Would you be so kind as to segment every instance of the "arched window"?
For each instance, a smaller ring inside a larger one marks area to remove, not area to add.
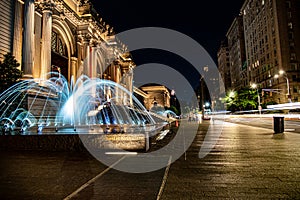
[[[61,37],[58,33],[54,32],[52,32],[51,45],[51,50],[54,52],[58,53],[58,54],[63,56],[67,56],[66,50],[66,46],[63,42],[63,41]]]

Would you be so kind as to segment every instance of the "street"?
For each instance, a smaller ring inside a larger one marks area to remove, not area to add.
[[[274,124],[273,119],[273,115],[262,115],[261,116],[257,115],[229,115],[227,116],[226,117],[226,121],[236,123],[248,125],[256,127],[261,127],[271,129],[273,129]],[[285,132],[291,132],[300,133],[300,120],[299,115],[274,115],[275,116],[281,116],[285,118],[284,124]]]
[[[1,158],[0,195],[3,199],[128,199],[161,199],[165,200],[172,199],[226,199],[230,198],[245,199],[298,199],[300,195],[300,150],[299,145],[300,135],[292,132],[287,132],[281,137],[274,137],[272,129],[263,128],[226,122],[204,120],[199,126],[198,132],[192,144],[184,154],[169,166],[170,157],[168,152],[161,154],[157,160],[166,162],[164,168],[149,173],[128,173],[115,170],[114,167],[120,165],[126,161],[134,161],[140,157],[147,156],[147,154],[139,153],[135,155],[111,155],[112,159],[116,160],[112,166],[108,167],[98,161],[87,152],[62,152],[40,151],[4,151],[0,153]],[[209,126],[216,130],[222,130],[222,133],[218,139],[216,144],[206,157],[200,159],[198,154],[205,139]],[[170,142],[175,137],[176,131],[171,131],[161,140],[154,141],[150,152],[156,151]],[[155,165],[146,161],[145,165]]]

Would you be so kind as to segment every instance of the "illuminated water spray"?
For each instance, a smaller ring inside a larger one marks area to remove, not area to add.
[[[57,75],[47,80],[36,79],[23,81],[13,86],[0,95],[0,117],[1,127],[3,132],[18,130],[22,132],[34,130],[41,132],[44,128],[53,129],[57,131],[71,128],[75,130],[90,128],[106,132],[107,127],[116,132],[130,131],[134,127],[156,126],[158,121],[152,117],[140,102],[124,87],[112,81],[95,78],[91,79],[84,75],[78,78],[76,82],[71,81],[70,85],[62,75]]]

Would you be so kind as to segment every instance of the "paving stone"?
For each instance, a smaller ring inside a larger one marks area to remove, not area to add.
[[[187,160],[181,158],[172,164],[166,186],[163,194],[162,199],[176,199],[177,196],[181,197],[185,195],[187,199],[208,199],[212,198],[217,199],[285,199],[300,199],[299,193],[300,189],[300,164],[299,160],[300,156],[300,149],[299,147],[300,135],[293,133],[285,133],[283,138],[274,138],[272,130],[235,124],[225,123],[221,136],[214,148],[204,159],[195,158],[205,136],[200,134],[204,133],[199,130],[197,138],[187,152]],[[206,189],[210,186],[215,192]],[[193,187],[187,188],[190,184]],[[205,127],[200,126],[200,130]],[[198,170],[191,170],[194,168]]]
[[[171,165],[161,199],[165,200],[174,199],[256,199],[300,199],[300,150],[299,146],[300,134],[286,132],[282,138],[273,138],[273,130],[224,122],[222,133],[215,146],[206,157],[199,159],[199,152],[204,140],[209,125],[207,121],[200,125],[194,141],[188,151]],[[77,152],[73,150],[69,152],[63,151],[52,152],[48,151],[9,151],[1,150],[0,155],[0,193],[1,199],[62,199],[105,170],[107,166],[101,163],[91,156],[88,152],[82,151]],[[165,168],[153,172],[137,174],[127,173],[112,169],[76,194],[73,199],[147,199],[152,200],[156,199],[165,173]],[[173,139],[175,134],[168,134],[165,140],[159,142],[149,151],[154,151],[164,146]],[[174,146],[174,151],[181,151],[180,146]],[[215,124],[215,129],[221,128],[221,124]],[[168,153],[166,150],[162,156],[167,158]],[[131,157],[132,162],[137,158]]]

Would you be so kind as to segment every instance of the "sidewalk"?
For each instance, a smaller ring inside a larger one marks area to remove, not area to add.
[[[184,156],[171,165],[168,176],[165,188],[161,199],[165,200],[174,199],[272,199],[300,199],[300,134],[285,133],[283,138],[277,134],[274,138],[272,130],[228,123],[224,123],[223,131],[216,146],[205,158],[201,159],[198,156],[199,150],[206,133],[202,125],[200,127],[197,138],[187,152],[186,161]],[[221,128],[221,125],[215,124],[214,128]]]
[[[282,116],[286,119],[284,120],[289,120],[300,121],[300,114],[284,114],[279,113],[275,114],[261,114],[263,115],[255,114],[246,114],[240,115],[230,114],[226,115],[226,118],[241,118],[239,117],[248,118],[258,118],[256,117],[265,118],[273,118],[273,116]],[[224,114],[223,116],[220,117],[223,118],[224,118]]]

